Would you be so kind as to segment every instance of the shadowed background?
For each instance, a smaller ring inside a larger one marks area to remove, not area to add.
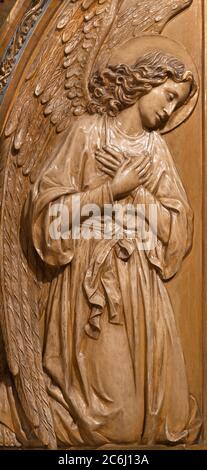
[[[14,5],[16,2],[17,4],[17,0],[0,0],[0,28],[5,21],[10,11]]]

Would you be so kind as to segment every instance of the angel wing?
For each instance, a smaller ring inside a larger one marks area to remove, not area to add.
[[[143,33],[150,33],[155,34],[161,33],[168,22],[174,17],[192,4],[193,0],[180,0],[176,1],[172,0],[162,0],[158,1],[148,0],[133,0],[129,2],[128,0],[124,0],[120,2],[119,11],[115,18],[114,23],[101,49],[96,65],[96,67],[100,66],[104,67],[110,56],[112,49],[128,39],[135,37]]]
[[[111,49],[125,39],[145,31],[161,32],[168,20],[190,4],[191,0],[99,0],[64,0],[45,31],[25,73],[26,77],[18,90],[13,108],[6,123],[1,139],[1,187],[2,193],[0,242],[1,246],[1,281],[2,305],[0,322],[8,364],[13,377],[19,399],[32,431],[42,445],[56,448],[55,432],[44,380],[40,339],[39,322],[41,294],[43,267],[37,255],[29,244],[23,249],[25,242],[25,234],[21,232],[22,209],[32,184],[38,175],[41,168],[49,157],[57,138],[57,134],[70,126],[72,122],[85,112],[90,98],[88,87],[90,74],[100,61],[106,60]],[[162,10],[162,18],[157,17]]]

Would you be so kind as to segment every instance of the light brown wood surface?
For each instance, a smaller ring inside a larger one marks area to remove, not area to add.
[[[163,34],[184,46],[192,58],[197,68],[200,90],[198,103],[188,120],[164,136],[165,140],[172,155],[177,169],[194,214],[194,233],[192,249],[188,256],[183,261],[182,266],[173,278],[168,282],[163,283],[169,294],[171,301],[184,356],[189,391],[197,400],[202,419],[202,431],[194,446],[187,442],[184,447],[180,445],[173,447],[179,449],[184,448],[205,449],[207,444],[207,317],[207,299],[206,295],[207,269],[207,210],[206,175],[207,148],[206,131],[207,120],[206,113],[206,93],[207,85],[205,77],[207,76],[206,64],[207,38],[207,0],[194,0],[191,6],[171,20],[165,27]],[[38,56],[45,41],[45,32],[49,32],[52,23],[58,15],[58,4],[52,0],[46,14],[40,19],[24,53],[12,73],[12,78],[8,85],[8,89],[2,101],[0,123],[3,136],[7,119],[13,112],[13,107],[24,88],[24,82],[34,58]],[[6,15],[15,2],[8,2],[6,9],[0,3],[0,27],[2,21],[2,43],[0,47],[0,52],[4,51],[18,23],[19,15],[23,15],[28,2],[24,1],[20,10],[12,16],[10,22],[5,23]],[[52,140],[50,147],[45,144],[49,155],[58,142],[62,142],[60,137],[56,135],[55,127],[51,125],[47,138]],[[105,60],[109,46],[107,40],[103,43],[100,62]],[[6,157],[6,142],[2,136],[2,155]],[[109,443],[102,448],[120,449],[119,445]],[[158,443],[154,446],[147,442],[149,448],[166,449]],[[137,448],[132,445],[126,445],[123,440],[120,448]],[[119,125],[124,126],[126,122],[130,120],[130,115],[125,120],[120,119]],[[64,149],[59,151],[58,163],[64,153]],[[42,258],[48,262],[47,253],[43,251]],[[82,82],[84,88],[88,70],[87,70]],[[40,334],[43,338],[43,324],[40,324]],[[90,446],[85,442],[85,448],[93,448],[93,442]],[[116,192],[112,186],[112,194],[116,197]],[[36,435],[41,442],[41,433]],[[39,247],[37,238],[34,243]],[[68,148],[73,144],[68,141]],[[30,209],[35,212],[35,206]],[[54,447],[54,442],[48,446]],[[39,192],[40,200],[43,195]],[[133,125],[129,125],[131,132]],[[16,149],[18,155],[18,145]],[[25,186],[25,196],[27,191]],[[77,449],[79,446],[73,445]]]

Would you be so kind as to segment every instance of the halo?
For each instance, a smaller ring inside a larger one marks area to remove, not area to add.
[[[188,103],[184,105],[174,112],[164,127],[160,132],[163,134],[168,133],[180,125],[189,118],[196,106],[199,95],[199,75],[195,64],[192,58],[182,44],[165,36],[155,35],[142,35],[129,40],[123,43],[114,49],[108,61],[108,65],[116,65],[121,64],[131,65],[135,63],[139,57],[154,49],[158,49],[171,54],[183,62],[187,70],[192,72],[196,81],[198,88],[195,94]]]

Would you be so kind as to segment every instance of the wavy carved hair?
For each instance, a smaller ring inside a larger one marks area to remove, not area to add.
[[[193,97],[198,87],[191,71],[186,71],[185,65],[178,59],[169,54],[159,50],[153,50],[143,56],[136,62],[134,66],[129,66],[124,64],[113,66],[110,65],[101,72],[97,71],[92,77],[89,83],[89,89],[92,99],[88,107],[88,111],[91,115],[97,113],[101,115],[106,113],[111,116],[115,116],[121,111],[135,104],[140,97],[149,92],[154,88],[164,83],[169,78],[173,79],[176,83],[188,81],[191,85],[188,101]]]

